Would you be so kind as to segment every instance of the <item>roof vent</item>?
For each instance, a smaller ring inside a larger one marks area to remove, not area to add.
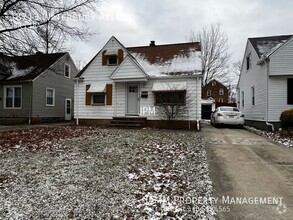
[[[155,41],[150,41],[150,46],[156,46],[155,43]]]

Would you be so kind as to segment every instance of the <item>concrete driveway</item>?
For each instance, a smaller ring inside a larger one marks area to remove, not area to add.
[[[293,219],[293,150],[271,142],[264,138],[242,129],[226,128],[215,128],[209,125],[204,125],[203,130],[207,152],[210,172],[213,183],[214,191],[214,197],[218,200],[216,204],[218,211],[219,219],[270,219],[274,220],[279,219]]]

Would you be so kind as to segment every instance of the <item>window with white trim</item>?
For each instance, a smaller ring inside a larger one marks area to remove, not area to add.
[[[224,89],[220,89],[219,91],[219,95],[224,95]]]
[[[212,81],[212,86],[215,86],[216,85],[216,81]]]
[[[186,91],[184,90],[180,91],[179,89],[178,91],[174,90],[175,91],[165,91],[155,92],[155,105],[164,105],[169,104],[174,105],[185,105],[186,103]]]
[[[207,90],[207,96],[211,96],[211,90]]]
[[[113,66],[117,65],[118,61],[118,56],[116,55],[109,55],[108,58],[108,65],[113,65]]]
[[[49,88],[47,88],[46,91],[46,106],[55,106],[55,89]]]
[[[251,88],[252,102],[253,107],[255,104],[255,87],[254,86],[252,87]]]
[[[246,67],[247,71],[251,69],[251,53],[249,53],[246,58]]]
[[[64,75],[66,78],[70,78],[71,70],[71,66],[68,64],[64,64]]]
[[[5,108],[11,109],[16,108],[21,108],[22,96],[22,87],[20,86],[6,86],[8,87],[4,87],[4,104]]]
[[[223,99],[221,97],[218,101],[222,103],[223,103]]]
[[[289,105],[293,105],[293,78],[288,78],[287,81],[287,104]]]
[[[243,107],[244,109],[244,91],[242,91],[241,94],[242,109]]]
[[[92,105],[99,105],[104,106],[105,104],[105,100],[106,94],[104,93],[93,93],[92,96]]]

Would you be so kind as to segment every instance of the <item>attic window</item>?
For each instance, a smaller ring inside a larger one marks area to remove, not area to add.
[[[111,55],[107,56],[108,58],[108,65],[117,65],[117,57],[118,59],[117,55]]]
[[[64,75],[66,78],[70,78],[70,74],[71,66],[67,64],[64,64]]]
[[[246,60],[246,69],[249,70],[250,70],[251,66],[251,53],[247,55]]]
[[[212,86],[215,86],[216,85],[216,81],[212,81]]]

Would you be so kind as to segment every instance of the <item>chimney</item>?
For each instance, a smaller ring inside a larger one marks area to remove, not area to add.
[[[156,46],[155,43],[155,41],[150,41],[150,45],[148,46]]]

